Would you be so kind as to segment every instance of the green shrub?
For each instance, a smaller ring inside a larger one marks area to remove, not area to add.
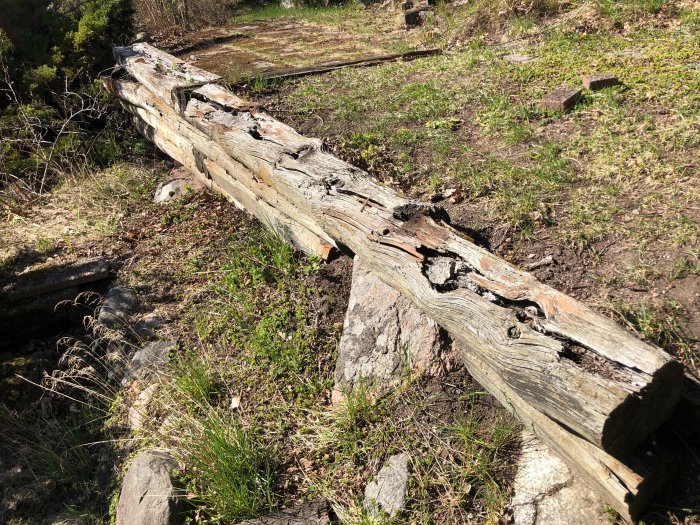
[[[113,62],[111,48],[113,44],[125,42],[132,34],[132,0],[88,0],[77,4],[68,0],[30,0],[23,2],[0,0],[1,25],[0,32],[0,83],[4,84],[6,96],[0,97],[0,140],[4,144],[0,153],[0,202],[6,204],[5,187],[11,183],[25,191],[43,192],[50,188],[61,175],[85,171],[86,166],[104,167],[117,160],[121,154],[115,137],[122,125],[123,117],[112,100],[107,98],[102,87],[93,85],[94,76]]]

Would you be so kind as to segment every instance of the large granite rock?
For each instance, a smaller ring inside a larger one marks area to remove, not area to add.
[[[354,263],[351,290],[334,376],[335,383],[333,402],[341,401],[343,392],[350,391],[361,379],[372,385],[387,386],[397,383],[400,375],[408,370],[418,373],[437,375],[442,371],[455,365],[451,352],[442,353],[447,348],[437,324],[424,314],[407,298],[381,281],[356,257]]]
[[[582,480],[571,473],[567,466],[530,432],[523,432],[523,449],[518,465],[518,470],[514,484],[514,496],[511,504],[514,518],[514,525],[599,525],[610,524],[603,511],[604,503]]]
[[[383,511],[392,516],[396,515],[404,506],[408,482],[408,454],[403,453],[389,457],[387,465],[380,470],[375,479],[366,486],[363,505],[369,512]]]
[[[184,523],[186,504],[178,495],[180,488],[173,479],[173,474],[177,466],[175,460],[165,452],[151,451],[144,451],[137,456],[130,466],[123,480],[121,491],[116,510],[116,525],[180,525]]]

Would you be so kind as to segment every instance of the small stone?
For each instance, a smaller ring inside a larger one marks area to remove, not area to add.
[[[143,426],[144,419],[149,405],[157,389],[157,384],[154,383],[150,385],[141,392],[129,409],[128,416],[129,426],[135,431],[140,430]]]
[[[583,91],[579,89],[572,89],[567,87],[563,87],[550,92],[541,99],[539,104],[540,108],[553,111],[566,111],[572,108],[578,101]]]
[[[612,74],[597,74],[595,75],[584,76],[582,79],[583,84],[585,89],[594,90],[599,90],[608,87],[614,86],[620,84],[620,83],[616,75]]]
[[[152,39],[148,33],[143,31],[139,31],[141,32],[136,33],[134,43],[144,42],[146,43],[151,42]]]
[[[96,486],[101,493],[106,493],[111,487],[112,482],[114,478],[114,474],[113,470],[114,464],[114,459],[111,447],[106,444],[102,449],[95,471],[95,474],[93,479]]]
[[[190,186],[188,179],[175,179],[160,184],[157,189],[154,198],[154,202],[158,204],[166,204],[178,198],[184,194]]]
[[[436,257],[431,259],[430,258],[426,271],[426,275],[431,283],[440,286],[444,285],[455,276],[455,260],[448,257]]]
[[[364,505],[365,509],[371,511],[382,510],[391,516],[395,515],[403,508],[408,484],[408,462],[409,456],[405,453],[401,453],[390,457],[387,465],[380,470],[375,479],[366,486],[365,490]]]
[[[98,321],[103,325],[111,329],[115,329],[126,323],[126,318],[136,305],[136,296],[131,288],[121,285],[113,287],[109,290],[100,310],[98,317]]]
[[[124,478],[116,510],[116,525],[181,525],[185,520],[186,503],[176,495],[183,490],[175,484],[174,475],[177,465],[174,459],[164,452],[152,451],[146,451],[140,453],[131,464]]]
[[[155,333],[163,324],[163,319],[159,313],[153,312],[147,314],[134,323],[133,331],[139,339],[148,339],[154,337]]]

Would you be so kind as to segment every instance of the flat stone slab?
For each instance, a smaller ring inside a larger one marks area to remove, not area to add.
[[[389,457],[387,465],[380,470],[375,479],[366,486],[363,506],[370,511],[376,511],[381,510],[392,516],[398,513],[404,506],[409,477],[408,468],[409,455],[404,453]]]
[[[531,433],[526,431],[522,437],[523,447],[514,484],[514,495],[511,505],[513,511],[514,525],[609,525],[609,520],[603,511],[604,503],[581,479],[573,475],[567,466]]]
[[[607,73],[602,74],[598,74],[583,76],[582,81],[585,89],[594,90],[598,90],[609,87],[621,84],[620,83],[616,75]]]
[[[438,325],[421,311],[407,298],[383,282],[370,271],[357,256],[354,261],[351,291],[334,375],[335,383],[333,401],[338,402],[342,397],[342,392],[352,390],[361,380],[373,386],[390,387],[397,383],[401,374],[407,370],[436,375],[443,369],[452,366],[451,355],[443,352],[445,345]]]
[[[539,105],[542,109],[554,111],[567,111],[574,107],[580,98],[582,93],[582,89],[574,89],[566,87],[561,87],[547,94],[540,100]]]

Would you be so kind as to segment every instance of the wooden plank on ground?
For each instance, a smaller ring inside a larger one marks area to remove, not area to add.
[[[296,78],[312,75],[325,73],[340,69],[351,67],[367,67],[387,62],[400,60],[407,61],[425,57],[438,55],[442,53],[442,49],[437,48],[422,50],[417,50],[406,52],[371,56],[354,59],[328,62],[311,66],[304,68],[294,68],[280,69],[262,72],[256,76],[237,82],[234,84],[239,86],[252,83],[260,79],[268,81]]]

